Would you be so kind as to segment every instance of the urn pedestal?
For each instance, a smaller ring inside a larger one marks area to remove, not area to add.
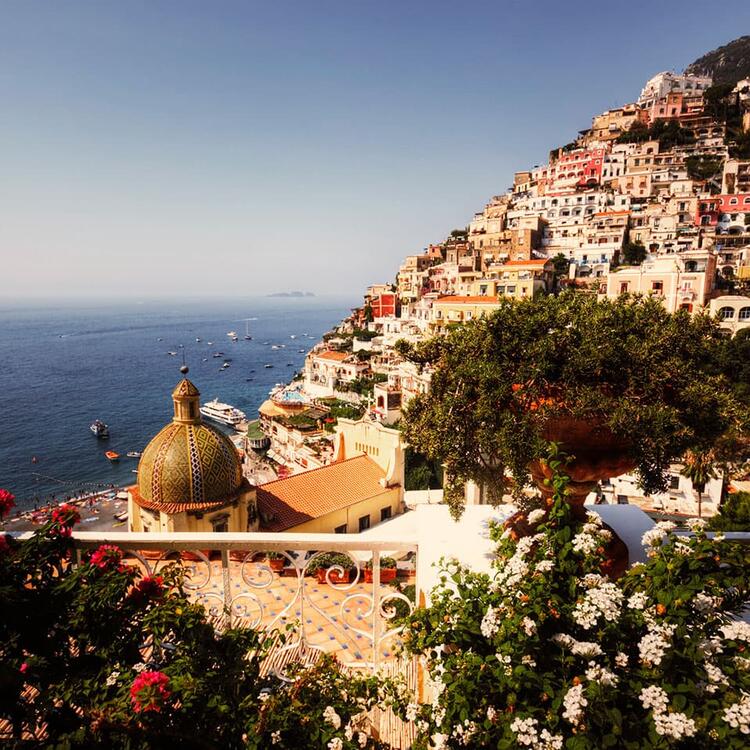
[[[597,482],[631,471],[635,468],[627,443],[613,434],[609,428],[597,421],[587,421],[569,416],[556,416],[549,419],[543,432],[545,440],[557,443],[569,459],[563,471],[571,478],[566,489],[566,498],[576,519],[582,522],[586,521],[585,498],[596,486]],[[602,572],[612,578],[617,578],[627,569],[629,562],[627,547],[610,526],[604,525],[613,534],[605,550],[605,562],[602,566]],[[549,482],[554,473],[544,460],[535,460],[529,467],[532,478],[547,505],[551,505],[554,491]],[[504,525],[511,530],[514,539],[533,534],[533,530],[526,522],[524,514],[519,512],[510,517]]]

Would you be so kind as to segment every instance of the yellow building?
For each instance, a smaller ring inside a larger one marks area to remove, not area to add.
[[[459,296],[453,295],[435,299],[431,311],[431,318],[428,325],[432,331],[438,333],[445,331],[450,323],[461,323],[488,315],[499,308],[499,303],[496,296]]]
[[[129,530],[136,532],[208,532],[256,530],[258,525],[254,490],[243,476],[240,458],[237,450],[228,438],[218,430],[201,422],[199,392],[191,381],[183,379],[173,391],[174,419],[154,437],[145,449],[139,462],[137,484],[128,490]]]
[[[335,460],[332,464],[259,486],[256,492],[262,531],[320,533],[359,533],[402,512],[403,505],[404,457],[400,432],[367,419],[353,420],[341,418],[337,427]]]
[[[510,261],[500,264],[488,265],[484,278],[475,281],[471,287],[471,295],[496,297],[503,296],[519,299],[529,298],[546,291],[551,287],[554,265],[549,259],[535,259],[524,261]]]

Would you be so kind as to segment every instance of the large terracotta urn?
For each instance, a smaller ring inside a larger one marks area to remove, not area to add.
[[[636,466],[627,442],[618,437],[599,419],[586,420],[563,414],[550,416],[541,432],[545,440],[559,444],[560,450],[569,458],[564,471],[571,478],[566,489],[567,500],[578,520],[584,521],[586,517],[584,506],[585,498],[596,486],[597,482],[632,471]],[[626,546],[613,530],[607,526],[613,536],[605,551],[606,559],[602,571],[613,578],[619,577],[628,567],[628,551]],[[547,504],[551,505],[554,489],[548,481],[554,473],[543,459],[538,459],[529,464],[531,476]],[[511,529],[515,538],[535,533],[526,522],[524,514],[518,512],[506,521],[506,527]]]

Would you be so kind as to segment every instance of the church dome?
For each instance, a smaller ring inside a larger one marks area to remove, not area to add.
[[[183,379],[172,393],[175,410],[173,421],[162,429],[151,441],[143,452],[138,468],[138,504],[156,510],[172,511],[207,508],[223,502],[231,501],[239,492],[243,482],[241,463],[236,449],[227,436],[201,421],[199,406],[199,391],[189,380]]]

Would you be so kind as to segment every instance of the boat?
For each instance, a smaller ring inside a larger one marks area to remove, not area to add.
[[[222,365],[220,369],[223,370],[227,369],[230,367],[230,363],[225,361]]]
[[[126,510],[114,514],[114,519],[119,522],[123,522],[127,521],[128,517],[128,511]]]
[[[213,355],[212,354],[213,358],[221,358],[221,353],[217,352],[216,351]]]
[[[212,346],[213,344],[213,342],[212,341],[208,341],[207,344],[208,346]]]
[[[141,453],[137,451],[128,451],[126,455],[131,458],[139,458],[141,457]]]
[[[244,338],[244,340],[252,340],[252,337],[249,332],[249,320],[246,320],[246,332]]]
[[[168,351],[167,353],[171,356],[177,356],[177,351]]]
[[[233,341],[238,341],[238,336],[236,332],[235,331],[231,331],[227,333],[227,336]]]
[[[280,348],[279,346],[274,344],[271,348],[274,350],[278,350]]]
[[[105,454],[106,458],[110,460],[111,462],[115,462],[119,460],[120,456],[117,452],[113,451],[106,451]]]
[[[196,343],[200,343],[202,341],[201,338],[197,338],[195,339]]]
[[[205,417],[219,423],[235,428],[246,419],[246,415],[240,410],[228,404],[219,402],[217,398],[204,404],[200,408],[200,413]]]
[[[296,339],[296,335],[292,335],[294,334],[290,335],[291,340],[292,339]]]
[[[266,364],[263,366],[267,369],[269,369],[273,368],[273,364]]]
[[[109,437],[109,431],[108,427],[105,423],[98,419],[90,425],[90,429],[92,433],[96,435],[97,438],[105,438]]]

